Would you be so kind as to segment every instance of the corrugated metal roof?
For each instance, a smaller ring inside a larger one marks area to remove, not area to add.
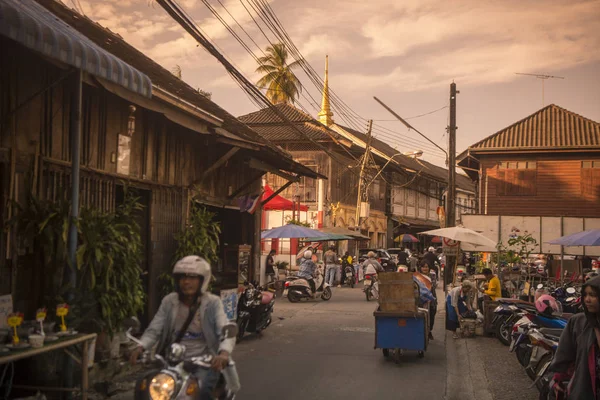
[[[152,84],[149,77],[99,46],[65,22],[59,19],[45,8],[31,0],[0,0],[0,34],[15,41],[32,50],[54,59],[115,83],[146,97],[152,97]]]
[[[285,123],[276,113],[269,108],[266,108],[249,114],[238,117],[239,120],[249,125],[252,124],[280,124]],[[311,116],[300,110],[288,103],[279,103],[274,106],[288,118],[292,122],[319,122]]]
[[[591,120],[556,105],[552,104],[523,119],[469,147],[470,151],[481,149],[521,149],[525,148],[532,149],[572,149],[595,148],[600,147],[600,123]]]
[[[325,126],[308,114],[287,103],[281,103],[274,106],[281,112],[298,128],[302,131],[303,135],[299,133],[286,122],[282,121],[278,115],[270,108],[265,108],[249,114],[237,117],[239,120],[249,126],[267,140],[275,142],[284,141],[313,140],[322,141],[329,140],[338,141],[343,138],[340,134]]]
[[[39,4],[101,48],[119,58],[149,76],[153,85],[157,86],[207,112],[223,120],[222,128],[234,134],[244,140],[253,142],[262,145],[267,154],[265,157],[270,159],[273,164],[280,168],[307,176],[317,177],[314,171],[294,161],[290,155],[262,137],[225,110],[164,68],[147,56],[129,44],[119,35],[103,27],[85,16],[81,16],[75,11],[68,8],[63,4],[55,0],[35,0]]]
[[[257,132],[266,139],[273,142],[286,141],[307,141],[308,138],[318,141],[328,140],[332,140],[332,132],[327,132],[327,130],[310,123],[304,122],[306,123],[293,123],[297,128],[301,130],[304,135],[302,135],[288,125],[250,125],[253,130]]]

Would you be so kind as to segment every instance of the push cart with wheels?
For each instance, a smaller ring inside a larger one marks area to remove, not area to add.
[[[382,349],[383,354],[386,358],[391,359],[398,363],[405,350],[417,351],[419,358],[423,358],[428,346],[429,334],[429,314],[427,310],[419,308],[416,312],[386,312],[378,310],[374,312],[375,322],[375,349]]]

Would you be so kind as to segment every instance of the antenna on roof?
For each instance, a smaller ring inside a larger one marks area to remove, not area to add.
[[[540,74],[520,73],[516,73],[514,74],[521,75],[532,76],[542,80],[542,107],[546,106],[545,105],[544,96],[544,90],[545,80],[550,79],[565,79],[564,77],[548,75],[544,74]]]

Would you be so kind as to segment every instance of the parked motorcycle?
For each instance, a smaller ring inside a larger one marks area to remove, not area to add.
[[[213,358],[212,354],[207,354],[185,361],[186,346],[174,342],[169,348],[166,357],[154,356],[163,363],[162,367],[157,373],[156,369],[136,382],[134,398],[138,400],[148,400],[152,399],[171,400],[177,399],[190,400],[198,398],[201,391],[203,382],[198,380],[194,374],[200,369],[210,370]],[[231,360],[228,365],[221,373],[225,379],[220,379],[214,392],[214,398],[221,400],[231,400],[235,398],[235,389],[240,387],[235,370],[235,363]],[[222,328],[221,341],[236,337],[238,331],[236,323],[229,323]],[[141,344],[137,339],[127,333],[129,339]]]
[[[268,327],[272,321],[272,314],[274,310],[275,297],[273,292],[266,291],[262,291],[262,288],[252,283],[246,282],[244,291],[241,295],[238,302],[237,322],[238,330],[237,339],[241,340],[244,336],[246,332],[259,333]]]
[[[366,296],[366,300],[369,301],[373,299],[378,299],[379,295],[378,286],[378,282],[375,275],[367,274],[364,278],[363,282],[364,288],[363,290]]]
[[[332,295],[332,291],[330,285],[325,282],[322,265],[318,265],[315,273],[314,280],[316,289],[316,293],[313,294],[307,279],[302,278],[298,278],[294,280],[285,282],[285,286],[284,297],[287,292],[287,297],[290,302],[295,303],[303,299],[311,299],[316,297],[320,294],[322,300],[327,301],[331,299]]]
[[[563,329],[538,328],[534,326],[529,332],[529,339],[532,347],[530,359],[525,369],[528,376],[535,381],[539,391],[542,383],[536,378],[540,378],[544,375],[547,368],[551,362],[554,354],[558,346],[559,339]]]

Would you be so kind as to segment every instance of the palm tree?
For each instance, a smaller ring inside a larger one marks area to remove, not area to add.
[[[265,56],[258,59],[260,65],[255,71],[265,75],[256,83],[259,87],[267,89],[266,93],[266,97],[274,104],[286,102],[293,102],[298,96],[302,89],[301,84],[297,77],[293,74],[292,69],[299,66],[299,60],[287,65],[288,52],[284,44],[279,43],[267,47]]]

